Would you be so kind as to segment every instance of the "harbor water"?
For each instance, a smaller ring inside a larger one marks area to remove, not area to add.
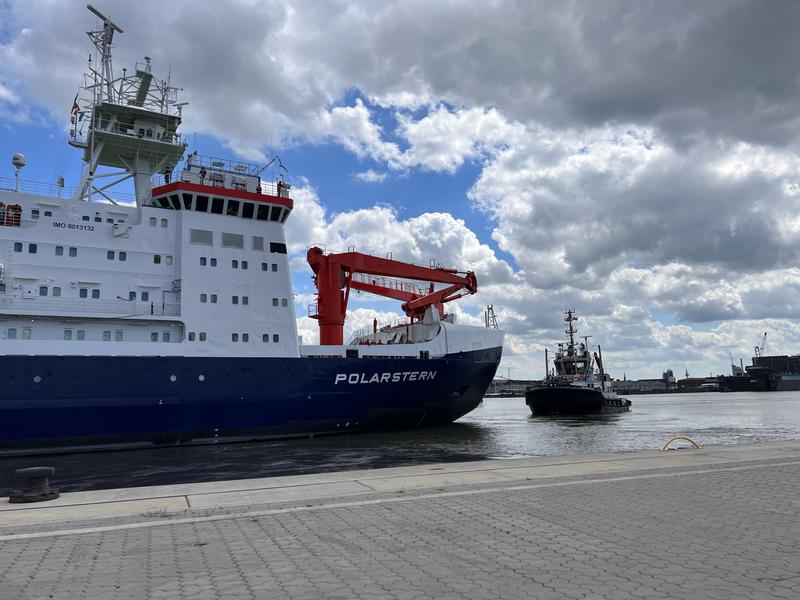
[[[673,435],[688,435],[702,445],[736,444],[800,439],[800,392],[745,392],[644,395],[631,396],[634,405],[629,413],[592,417],[533,417],[522,398],[492,398],[451,426],[420,430],[333,436],[290,440],[79,453],[0,458],[0,496],[7,496],[16,486],[12,475],[16,468],[41,465],[56,467],[54,482],[63,491],[72,491],[313,473],[429,463],[545,455],[568,455],[604,452],[619,452],[657,448]]]

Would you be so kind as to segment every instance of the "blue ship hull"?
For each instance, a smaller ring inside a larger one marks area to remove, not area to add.
[[[343,432],[431,426],[450,423],[478,406],[496,371],[501,355],[501,347],[456,354],[437,359],[357,358],[277,358],[17,356],[0,356],[0,382],[3,392],[0,398],[0,453],[25,453],[37,450],[107,444],[138,445],[304,436]]]

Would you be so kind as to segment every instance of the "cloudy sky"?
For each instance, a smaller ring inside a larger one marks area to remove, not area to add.
[[[313,292],[303,249],[315,241],[334,251],[353,245],[359,250],[427,264],[431,260],[477,272],[480,292],[455,307],[462,322],[480,322],[482,306],[492,303],[508,336],[501,374],[539,378],[543,372],[542,349],[562,339],[562,309],[576,308],[581,332],[601,343],[613,376],[658,377],[665,368],[698,376],[729,371],[729,354],[748,360],[764,331],[769,331],[771,353],[800,353],[800,67],[800,3],[793,1],[502,1],[305,2],[231,1],[117,2],[98,0],[94,4],[125,29],[115,40],[116,69],[150,55],[157,73],[170,70],[188,102],[183,129],[198,152],[261,161],[277,152],[289,169],[297,203],[286,232],[293,252],[299,328],[308,342],[316,336],[315,323],[303,317]],[[21,150],[28,156],[27,178],[52,181],[61,174],[76,181],[81,159],[64,148],[66,120],[90,47],[84,32],[98,23],[82,4],[63,0],[0,1],[0,158]],[[358,297],[351,304],[349,328],[398,316],[397,304]],[[2,158],[0,176],[12,176],[11,166]]]

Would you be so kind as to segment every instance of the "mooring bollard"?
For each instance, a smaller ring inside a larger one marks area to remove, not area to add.
[[[52,467],[31,467],[15,470],[15,478],[22,481],[22,491],[18,494],[12,494],[9,498],[9,503],[28,503],[45,501],[54,499],[59,497],[59,489],[49,487],[49,477],[55,474],[55,469]]]

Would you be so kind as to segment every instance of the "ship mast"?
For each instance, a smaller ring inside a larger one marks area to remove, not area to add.
[[[578,317],[574,315],[574,310],[566,310],[565,313],[565,317],[564,321],[568,323],[568,329],[564,332],[568,334],[569,338],[568,352],[570,351],[574,352],[575,343],[574,340],[574,334],[578,332],[573,327],[573,322],[578,320]]]
[[[111,51],[114,33],[124,33],[121,28],[91,5],[87,5],[88,9],[102,21],[102,28],[86,32],[95,47],[95,69],[90,56],[88,72],[85,77],[81,99],[73,106],[69,144],[84,150],[84,169],[73,199],[91,201],[94,194],[98,194],[110,202],[115,203],[105,190],[129,179],[133,179],[136,203],[140,208],[150,194],[153,175],[172,169],[182,156],[186,146],[177,130],[181,122],[181,110],[186,103],[177,103],[178,88],[172,86],[169,81],[156,79],[152,74],[150,57],[146,57],[143,64],[137,63],[134,75],[128,75],[125,68],[121,77],[114,77]],[[109,183],[98,184],[96,180],[109,177]],[[97,173],[100,166],[115,170]]]

